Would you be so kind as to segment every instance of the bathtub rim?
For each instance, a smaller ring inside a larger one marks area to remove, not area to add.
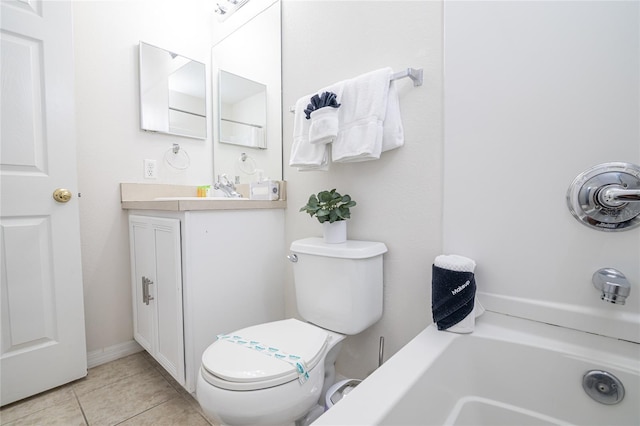
[[[640,344],[577,330],[494,312],[487,311],[477,320],[475,332],[466,335],[440,331],[432,324],[423,330],[350,393],[349,397],[334,406],[314,422],[313,426],[332,425],[378,425],[390,413],[406,391],[412,387],[446,349],[459,339],[488,339],[548,349],[582,359],[597,360],[604,366],[609,366],[640,376]],[[404,392],[391,392],[390,389],[403,389]],[[377,390],[385,389],[383,395]],[[418,365],[415,360],[422,361]],[[611,349],[605,351],[604,347]]]

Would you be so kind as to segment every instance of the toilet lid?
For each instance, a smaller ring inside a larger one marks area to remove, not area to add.
[[[202,357],[203,377],[214,386],[234,390],[252,390],[275,386],[298,379],[298,371],[292,364],[249,347],[224,338],[220,338],[206,349]],[[299,357],[305,362],[307,371],[311,370],[323,357],[329,334],[325,330],[293,318],[254,326],[235,331],[227,336],[238,336],[244,341],[254,341],[271,348],[277,348],[280,352]]]

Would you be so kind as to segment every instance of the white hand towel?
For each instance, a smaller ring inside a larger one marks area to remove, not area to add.
[[[332,159],[336,162],[352,162],[378,159],[382,151],[383,125],[386,116],[390,83],[390,77],[393,71],[389,67],[367,73],[352,79],[345,81],[342,96],[340,100],[340,130],[332,146]]]
[[[457,255],[438,255],[434,261],[434,265],[444,269],[446,269],[458,272],[467,272],[474,273],[476,265],[475,261],[469,258]]]
[[[434,265],[440,268],[458,272],[465,272],[474,273],[476,265],[474,260],[458,255],[439,255],[434,261]],[[474,331],[475,325],[475,319],[484,313],[485,311],[484,307],[479,302],[477,296],[475,296],[473,310],[466,317],[456,324],[446,329],[446,331],[458,333],[470,333]]]
[[[336,108],[332,107],[324,107],[314,111],[310,114],[309,141],[312,144],[325,144],[335,142],[339,131],[341,118],[341,107]],[[344,89],[344,82],[340,81],[317,92],[319,96],[326,92],[330,92],[336,95],[337,102],[339,105]]]
[[[309,130],[309,142],[312,144],[324,144],[331,143],[336,139],[339,129],[339,108],[329,107],[324,107],[310,113],[310,118],[311,122]]]
[[[328,150],[326,145],[322,144],[311,144],[309,141],[309,128],[310,124],[306,117],[304,110],[308,104],[309,100],[312,95],[308,95],[301,98],[296,102],[295,109],[293,140],[289,165],[293,167],[297,167],[299,171],[304,171],[319,170],[324,171],[328,170],[329,163]]]
[[[400,147],[404,145],[404,138],[403,127],[401,119],[400,107],[397,89],[394,81],[391,81],[389,89],[386,114],[383,125],[382,153],[383,152]]]

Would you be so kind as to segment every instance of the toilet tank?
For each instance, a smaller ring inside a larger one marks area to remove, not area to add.
[[[290,249],[293,255],[292,257],[298,313],[307,321],[329,330],[348,335],[360,333],[380,319],[383,311],[383,255],[387,250],[385,243],[377,242],[349,240],[345,243],[335,244],[325,243],[322,238],[307,238],[292,242]]]

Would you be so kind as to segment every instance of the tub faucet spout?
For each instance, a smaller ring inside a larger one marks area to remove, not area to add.
[[[627,297],[630,293],[630,284],[623,273],[613,268],[601,268],[593,274],[592,281],[595,287],[602,292],[601,297],[602,300],[616,304],[624,305]]]
[[[242,195],[236,191],[234,184],[229,180],[226,174],[221,174],[223,175],[218,176],[218,181],[213,184],[214,189],[223,191],[226,197],[235,198],[242,198]]]

